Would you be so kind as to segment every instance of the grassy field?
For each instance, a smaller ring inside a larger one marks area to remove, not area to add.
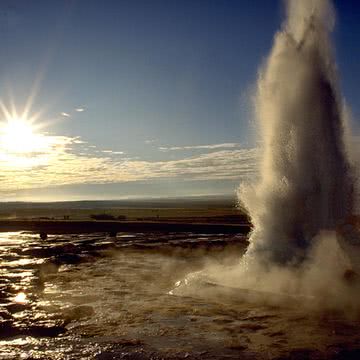
[[[92,215],[106,215],[115,219],[130,221],[149,221],[172,222],[180,222],[189,223],[193,222],[212,223],[232,223],[236,224],[240,223],[247,222],[247,217],[236,206],[235,202],[230,199],[206,199],[200,198],[200,199],[157,201],[91,201],[48,203],[3,203],[0,207],[0,220],[87,220],[91,220]]]
[[[9,219],[43,219],[47,218],[57,220],[62,220],[65,218],[72,220],[89,220],[93,214],[106,214],[114,216],[115,218],[124,217],[128,220],[133,221],[192,221],[192,220],[208,222],[218,221],[233,222],[241,221],[243,217],[241,213],[236,209],[221,208],[213,209],[196,209],[180,208],[145,209],[141,208],[137,209],[109,208],[100,210],[96,208],[90,209],[57,209],[46,208],[42,209],[18,209],[11,211],[0,211],[0,219],[6,220]]]

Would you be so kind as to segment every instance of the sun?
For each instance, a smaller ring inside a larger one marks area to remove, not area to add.
[[[26,168],[42,165],[47,163],[54,147],[54,138],[41,132],[45,124],[37,121],[41,113],[30,115],[28,110],[25,110],[20,116],[13,105],[11,112],[0,100],[0,110],[2,110],[2,117],[0,113],[0,166],[17,169]]]
[[[39,144],[39,135],[34,133],[34,129],[31,123],[27,119],[19,118],[10,118],[4,123],[3,123],[0,129],[1,145],[2,149],[10,153],[17,154],[27,154],[37,152],[41,146],[41,141]]]
[[[18,156],[23,155],[28,156],[43,152],[48,148],[48,142],[46,137],[42,134],[37,132],[38,127],[34,125],[32,121],[28,119],[20,117],[10,117],[5,120],[7,121],[0,122],[0,151]]]

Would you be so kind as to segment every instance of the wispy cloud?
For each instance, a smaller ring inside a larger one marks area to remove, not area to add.
[[[21,166],[0,158],[0,192],[5,193],[21,189],[42,188],[51,186],[93,183],[114,183],[155,179],[174,178],[185,180],[210,180],[233,179],[239,180],[253,178],[256,174],[258,155],[257,149],[228,149],[189,157],[178,160],[162,161],[146,161],[133,158],[122,158],[107,156],[113,154],[92,155],[83,150],[82,145],[75,142],[79,138],[54,137],[54,144],[51,150],[44,154],[37,154],[43,156],[42,161],[29,163],[27,167]],[[80,146],[78,151],[73,149]]]
[[[64,112],[66,111],[59,113],[62,115],[60,116],[67,117],[73,117],[71,116],[75,115],[74,111],[78,113],[84,112],[85,110],[85,108],[83,107],[78,107],[76,108],[72,111]]]
[[[216,144],[198,145],[184,146],[164,147],[159,147],[158,149],[165,152],[168,151],[174,151],[195,150],[206,150],[223,149],[240,148],[242,144],[236,143],[224,143],[220,144]]]
[[[193,180],[203,181],[208,180],[234,180],[239,181],[256,179],[260,153],[258,148],[238,148],[239,144],[227,144],[201,145],[202,153],[176,159],[156,161],[147,161],[137,157],[122,156],[124,152],[107,149],[96,152],[92,149],[94,145],[89,145],[78,137],[54,136],[48,136],[47,141],[48,146],[41,151],[20,157],[6,152],[0,148],[0,193],[4,194],[15,193],[17,190],[79,184],[99,184],[129,182],[160,179]],[[355,138],[353,146],[355,155],[360,147],[359,140]]]

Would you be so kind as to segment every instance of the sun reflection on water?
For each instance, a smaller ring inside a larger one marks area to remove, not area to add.
[[[24,304],[28,302],[28,300],[26,294],[23,292],[21,292],[17,294],[14,299],[14,302],[21,304]]]

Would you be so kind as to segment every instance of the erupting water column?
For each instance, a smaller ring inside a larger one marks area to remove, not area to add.
[[[344,137],[344,116],[343,101],[340,95],[332,53],[330,35],[334,22],[333,8],[329,0],[287,0],[288,18],[282,30],[276,34],[273,48],[259,76],[255,105],[262,137],[262,157],[259,183],[254,187],[245,187],[240,189],[240,200],[248,210],[254,227],[250,239],[250,245],[245,258],[255,258],[262,263],[289,264],[296,264],[302,261],[314,237],[322,230],[335,228],[338,222],[348,217],[353,211],[353,181],[351,168],[347,155]]]

